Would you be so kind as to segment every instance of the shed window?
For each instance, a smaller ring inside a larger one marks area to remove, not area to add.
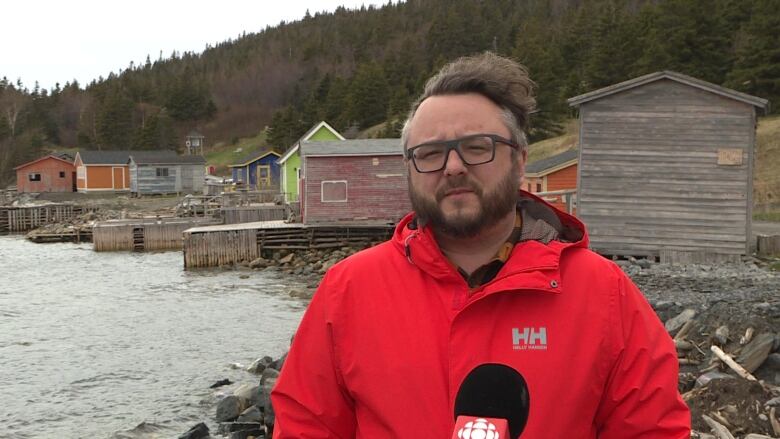
[[[347,202],[347,181],[323,181],[321,184],[321,202]]]
[[[156,168],[156,176],[159,177],[165,177],[169,176],[169,169],[167,168]]]
[[[536,183],[536,192],[542,192],[542,183]]]
[[[34,182],[42,181],[41,180],[41,174],[39,173],[29,173],[28,176],[29,181]]]
[[[60,171],[59,173],[59,177],[61,178],[65,178],[65,173],[64,171]]]

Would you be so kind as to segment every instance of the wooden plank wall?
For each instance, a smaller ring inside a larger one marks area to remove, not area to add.
[[[134,238],[134,228],[143,228],[143,251],[149,251],[182,250],[182,235],[184,230],[201,225],[214,224],[214,221],[177,220],[167,222],[140,222],[136,223],[128,222],[123,224],[97,223],[93,229],[93,247],[95,251],[131,251],[136,250]]]
[[[287,208],[283,205],[273,205],[271,206],[254,206],[232,207],[226,207],[220,209],[224,224],[230,224],[251,222],[266,221],[283,220],[287,218]]]
[[[749,195],[752,190],[751,162],[753,158],[753,134],[755,118],[752,106],[669,80],[662,80],[584,104],[580,108],[580,146],[578,214],[589,228],[592,247],[603,254],[660,256],[662,250],[744,255],[747,251],[749,232]],[[742,165],[718,165],[718,154],[720,149],[741,149]]]
[[[67,221],[83,213],[84,209],[79,206],[67,204],[54,204],[50,205],[25,207],[0,207],[0,232],[22,232],[34,229],[43,225],[56,222],[62,222]]]
[[[255,260],[259,255],[257,242],[257,230],[253,229],[239,230],[197,233],[185,233],[183,242],[184,268],[213,267]]]
[[[136,172],[137,184],[137,190],[139,194],[156,194],[175,193],[180,191],[180,187],[178,175],[181,171],[179,165],[139,165]],[[167,177],[158,177],[156,174],[156,168],[167,168],[169,173]]]

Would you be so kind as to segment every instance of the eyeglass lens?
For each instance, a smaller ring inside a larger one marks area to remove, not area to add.
[[[456,149],[461,159],[468,165],[476,165],[486,163],[492,160],[495,147],[495,143],[492,138],[485,136],[476,136],[455,141],[427,144],[419,146],[412,151],[412,156],[419,171],[424,172],[439,170],[444,167],[448,156],[451,149]]]

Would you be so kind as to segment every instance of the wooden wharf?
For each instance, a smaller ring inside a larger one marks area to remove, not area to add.
[[[0,206],[0,233],[17,232],[23,232],[31,230],[50,223],[61,222],[68,221],[92,209],[90,209],[71,204],[46,204],[44,205],[17,207]]]
[[[75,230],[59,233],[37,233],[28,235],[27,239],[36,243],[55,243],[70,242],[75,243],[92,242],[92,229],[75,229]]]
[[[184,218],[165,217],[161,218],[153,218],[118,220],[113,220],[98,222],[92,227],[92,235],[93,247],[95,251],[151,251],[180,250],[182,246],[182,232],[193,227],[219,223],[219,220],[208,218]]]
[[[283,205],[267,204],[269,205],[256,205],[229,207],[224,207],[220,209],[220,216],[222,217],[224,224],[231,224],[252,222],[285,220],[288,216],[288,208]]]
[[[321,249],[368,245],[372,242],[387,239],[391,236],[394,226],[389,224],[357,223],[352,224],[306,225],[281,221],[264,221],[258,222],[198,227],[185,230],[183,236],[184,268],[214,267],[249,262],[261,256],[270,257],[269,252],[280,250],[298,250]]]

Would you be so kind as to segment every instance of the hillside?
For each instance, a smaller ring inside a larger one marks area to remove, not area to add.
[[[202,53],[174,52],[168,57],[133,65],[87,84],[65,83],[48,91],[0,78],[0,185],[13,179],[12,167],[36,157],[44,148],[121,149],[155,149],[182,148],[184,135],[194,129],[205,135],[207,146],[228,145],[241,138],[251,138],[268,126],[266,141],[270,146],[283,150],[318,120],[325,120],[342,132],[353,126],[361,130],[380,125],[372,135],[384,137],[396,136],[411,101],[420,93],[426,79],[444,63],[460,56],[490,50],[525,63],[537,84],[538,112],[531,135],[533,141],[555,136],[560,132],[558,123],[570,116],[566,98],[647,73],[669,69],[775,101],[780,101],[774,64],[780,44],[780,11],[771,0],[565,0],[410,0],[371,7],[308,15],[301,20],[257,30],[207,48]]]

